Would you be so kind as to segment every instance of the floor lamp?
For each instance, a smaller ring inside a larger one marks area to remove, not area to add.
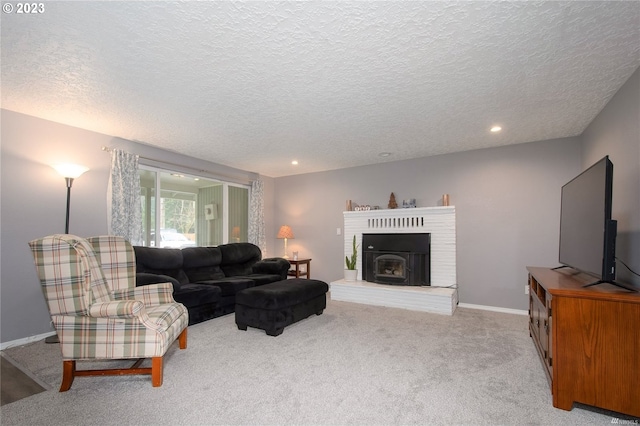
[[[74,179],[86,172],[88,168],[83,166],[72,164],[58,164],[52,166],[59,174],[65,178],[67,188],[66,211],[65,234],[69,234],[69,222],[70,202],[71,188]],[[60,343],[57,334],[44,339],[46,343]]]
[[[282,256],[285,260],[289,258],[287,254],[287,239],[293,239],[294,235],[291,229],[288,225],[282,225],[277,235],[277,239],[284,239],[284,255]]]

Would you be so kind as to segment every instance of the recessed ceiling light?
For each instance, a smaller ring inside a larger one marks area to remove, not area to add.
[[[493,126],[490,130],[491,132],[496,133],[501,131],[502,129],[502,127],[498,126]]]
[[[382,152],[378,154],[381,157],[387,157],[391,156],[391,153],[389,152]]]
[[[296,160],[294,160],[290,163],[293,165],[298,165],[298,161]]]

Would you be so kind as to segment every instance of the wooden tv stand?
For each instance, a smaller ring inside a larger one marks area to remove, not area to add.
[[[538,351],[551,387],[554,407],[571,411],[574,402],[580,403],[633,416],[640,416],[640,293],[634,293],[606,284],[590,287],[582,287],[596,280],[569,268],[555,270],[538,267],[528,267],[530,291],[530,334]]]

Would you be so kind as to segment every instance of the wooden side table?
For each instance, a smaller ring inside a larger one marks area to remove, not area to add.
[[[306,279],[310,279],[310,263],[312,259],[297,259],[299,260],[288,259],[289,263],[295,268],[288,271],[288,276],[290,276],[298,278],[302,277],[306,277]],[[300,268],[301,265],[306,265],[306,268],[302,270]]]

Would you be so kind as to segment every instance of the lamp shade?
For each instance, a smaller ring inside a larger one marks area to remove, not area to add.
[[[232,229],[232,238],[239,238],[240,236],[240,227],[238,226],[234,226]]]
[[[75,179],[84,173],[89,170],[88,168],[83,166],[74,164],[66,163],[62,164],[51,165],[62,177]]]
[[[294,235],[291,229],[288,225],[283,225],[279,230],[277,237],[279,239],[293,239]]]
[[[65,234],[69,234],[69,223],[70,201],[70,197],[72,184],[75,178],[77,178],[84,173],[90,169],[84,166],[67,163],[60,163],[52,166],[61,176],[65,178],[67,190],[66,211]]]

